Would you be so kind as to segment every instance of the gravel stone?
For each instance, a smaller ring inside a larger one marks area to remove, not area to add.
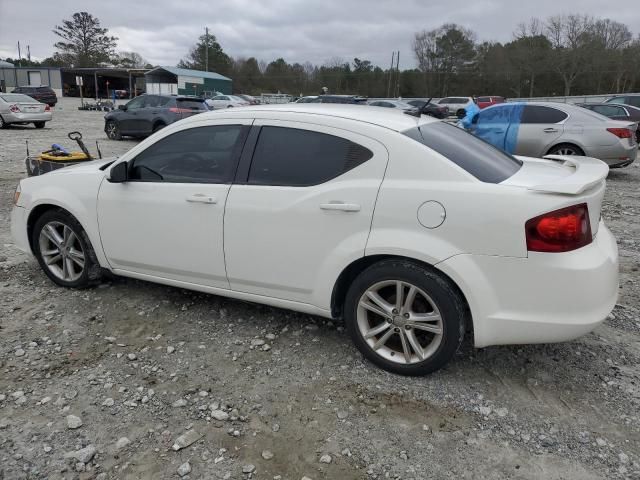
[[[187,475],[191,472],[191,467],[189,462],[185,462],[178,467],[177,472],[180,477],[183,477]]]
[[[76,429],[80,428],[83,424],[83,423],[80,417],[73,415],[69,415],[66,417],[67,427],[69,429]]]

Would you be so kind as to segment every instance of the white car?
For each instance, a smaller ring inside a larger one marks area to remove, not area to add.
[[[460,117],[460,115],[464,116],[463,111],[469,106],[474,103],[473,97],[446,97],[441,99],[437,102],[439,106],[440,105],[448,107],[450,116],[455,116]]]
[[[287,104],[208,112],[169,125],[116,159],[96,161],[21,180],[10,219],[15,245],[34,254],[48,278],[60,286],[84,287],[98,281],[103,268],[119,275],[285,308],[330,318],[343,318],[354,342],[366,357],[388,371],[409,375],[427,374],[443,366],[453,357],[467,331],[477,346],[567,341],[587,333],[600,324],[615,306],[618,288],[618,261],[616,241],[599,216],[609,167],[597,159],[555,156],[549,159],[513,158],[458,128],[425,116],[417,118],[393,109],[372,110],[353,105]]]
[[[205,101],[211,110],[221,109],[234,107],[247,106],[251,104],[242,98],[231,95],[219,95],[210,99],[206,99]]]

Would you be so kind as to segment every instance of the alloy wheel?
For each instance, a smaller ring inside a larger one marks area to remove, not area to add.
[[[438,349],[443,339],[443,323],[440,311],[431,297],[421,289],[408,282],[396,280],[387,280],[375,284],[368,288],[361,297],[357,309],[357,325],[361,336],[374,352],[387,360],[400,364],[415,364],[430,358]]]
[[[578,155],[578,154],[575,149],[574,149],[570,147],[562,147],[557,149],[555,153],[558,155],[568,155],[566,156],[574,155]]]
[[[118,128],[115,122],[109,122],[106,128],[107,132],[106,132],[109,139],[117,139],[118,129]]]
[[[39,244],[40,254],[46,266],[53,275],[66,282],[73,282],[79,279],[82,275],[84,271],[86,260],[85,252],[77,235],[69,226],[61,222],[53,221],[44,225],[39,236]]]

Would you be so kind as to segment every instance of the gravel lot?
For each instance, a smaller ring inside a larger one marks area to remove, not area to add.
[[[9,229],[9,216],[15,184],[24,174],[24,141],[28,138],[32,152],[42,151],[55,141],[70,146],[65,133],[80,129],[93,152],[98,138],[105,156],[122,153],[135,144],[132,140],[112,143],[104,136],[102,113],[77,111],[78,99],[62,99],[45,130],[16,126],[0,133],[0,479],[34,478],[123,479],[153,478],[232,479],[424,479],[428,478],[545,479],[640,478],[640,204],[638,164],[610,173],[603,217],[618,239],[621,263],[620,299],[610,319],[593,333],[572,343],[475,349],[467,342],[449,367],[426,378],[400,378],[374,368],[354,349],[341,324],[306,315],[118,277],[91,290],[71,291],[55,287],[40,270],[35,261],[12,247]]]

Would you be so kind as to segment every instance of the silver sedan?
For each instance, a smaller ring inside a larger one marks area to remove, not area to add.
[[[612,120],[604,116],[575,105],[551,102],[514,102],[495,105],[482,110],[473,118],[471,132],[502,150],[512,154],[538,158],[550,154],[586,156],[597,158],[605,162],[611,167],[621,167],[631,164],[636,158],[638,147],[636,139],[637,122]]]
[[[43,128],[46,122],[52,120],[52,113],[50,107],[24,94],[4,93],[0,93],[0,128],[5,128],[12,124],[18,124],[22,125],[30,123],[33,123],[36,128]]]

